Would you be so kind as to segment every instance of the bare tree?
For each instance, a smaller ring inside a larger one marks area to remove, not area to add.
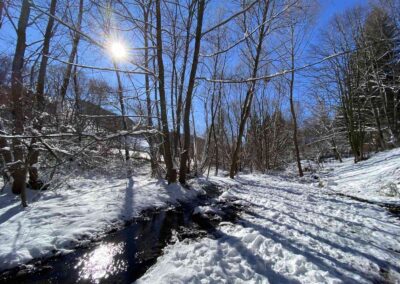
[[[150,59],[149,52],[149,35],[150,31],[149,27],[150,15],[152,2],[151,0],[147,3],[143,3],[141,7],[142,7],[144,20],[144,28],[143,32],[144,42],[144,66],[146,70],[149,69],[149,63]],[[151,97],[150,82],[149,74],[145,74],[145,87],[146,97],[147,119],[147,123],[149,128],[153,128],[152,109]],[[157,153],[155,142],[156,142],[152,135],[148,139],[149,143],[152,174],[154,176],[158,176]]]
[[[200,49],[202,28],[203,22],[203,18],[205,7],[205,0],[198,0],[197,17],[197,24],[195,38],[195,44],[191,69],[185,103],[184,115],[183,119],[184,127],[184,142],[183,151],[181,154],[179,178],[180,183],[185,184],[186,182],[186,176],[188,168],[187,164],[189,156],[190,144],[190,114],[192,103],[192,99],[194,88]]]
[[[178,152],[178,145],[181,149],[181,128],[182,114],[183,96],[185,81],[187,65],[188,61],[190,44],[191,40],[191,30],[194,14],[195,16],[195,5],[196,1],[189,1],[187,16],[185,20],[185,32],[186,30],[184,45],[184,50],[183,61],[179,78],[180,78],[178,89],[178,93],[176,111],[176,131],[174,141],[175,154],[179,153]],[[181,9],[181,7],[178,8]]]
[[[48,63],[48,58],[50,47],[50,41],[53,33],[54,17],[56,9],[57,4],[57,0],[52,0],[50,6],[49,14],[50,13],[45,32],[42,53],[42,58],[40,64],[38,76],[37,80],[36,95],[36,105],[34,108],[38,113],[37,120],[34,125],[35,130],[40,133],[42,126],[43,122],[41,116],[45,109],[46,101],[44,91],[46,80],[47,67]],[[29,184],[31,188],[38,189],[44,185],[39,180],[39,175],[37,167],[35,166],[38,161],[39,157],[39,150],[32,147],[32,151],[28,151],[29,171]],[[31,142],[32,146],[38,141],[34,138]]]
[[[60,95],[61,99],[61,110],[62,110],[71,76],[72,69],[73,65],[71,64],[67,64],[64,76],[63,83],[61,87]],[[78,47],[81,36],[81,34],[80,33],[75,31],[73,37],[72,47],[69,55],[68,62],[72,63],[73,62],[74,62],[78,51]],[[79,0],[79,8],[77,22],[75,28],[78,31],[82,30],[81,29],[83,14],[83,8],[84,0]]]
[[[238,169],[239,157],[241,149],[242,141],[248,117],[249,117],[256,86],[256,81],[252,81],[249,85],[242,107],[241,115],[239,125],[239,129],[238,134],[236,140],[236,144],[232,156],[230,168],[229,177],[233,179],[237,173]],[[255,53],[252,64],[252,70],[251,75],[253,78],[257,77],[262,50],[264,40],[267,34],[268,30],[266,23],[267,18],[271,2],[268,0],[263,3],[261,8],[262,12],[260,23],[261,27],[258,33],[258,35]]]
[[[171,149],[170,137],[168,122],[166,103],[165,86],[164,64],[163,59],[162,27],[161,16],[161,0],[156,0],[156,31],[157,53],[158,75],[160,102],[161,115],[162,131],[164,140],[163,144],[164,152],[164,158],[166,166],[168,183],[172,183],[176,182],[177,174],[173,164]]]
[[[13,130],[13,135],[22,135],[24,132],[24,99],[23,76],[22,76],[26,46],[26,31],[28,24],[30,12],[30,0],[23,0],[18,24],[16,48],[13,61],[11,82],[12,86],[11,92],[12,100],[12,112],[14,125]],[[12,187],[13,193],[21,195],[22,206],[26,207],[27,206],[25,193],[27,166],[24,161],[24,148],[20,139],[16,138],[12,140],[13,143],[14,163],[12,171],[13,182]]]
[[[299,173],[299,176],[302,177],[303,175],[303,171],[301,165],[301,160],[298,142],[298,133],[297,135],[298,130],[297,121],[293,97],[294,95],[295,71],[294,73],[295,65],[295,48],[294,27],[292,24],[290,27],[290,59],[291,67],[290,67],[292,71],[290,75],[290,96],[290,109],[292,117],[293,127],[293,144],[294,142],[296,160]]]

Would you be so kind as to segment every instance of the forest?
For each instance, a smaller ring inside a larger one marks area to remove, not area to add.
[[[117,179],[126,184],[125,196],[141,182],[152,182],[176,194],[197,194],[197,183],[211,181],[223,188],[237,188],[241,193],[234,200],[264,198],[270,202],[270,198],[253,189],[258,186],[269,191],[284,173],[288,175],[282,182],[298,182],[298,189],[310,183],[316,191],[323,188],[370,200],[368,184],[377,184],[371,192],[386,192],[390,202],[377,198],[380,204],[364,206],[400,206],[400,160],[396,160],[400,141],[400,2],[396,0],[345,1],[283,0],[0,0],[0,169],[3,179],[0,200],[0,224],[14,216],[7,207],[11,199],[21,213],[36,210],[48,194],[66,194],[83,179],[94,187],[103,185],[95,181]],[[375,282],[374,278],[358,278],[342,272],[331,274],[347,283],[396,283],[400,278],[400,267],[388,258],[384,269],[388,282]],[[92,201],[85,201],[85,192],[75,194],[94,208],[105,193],[99,189],[90,193]],[[348,176],[345,171],[361,171],[364,167],[372,170],[368,173],[354,172],[360,185],[351,181],[341,184]],[[125,197],[120,200],[133,211],[123,218],[133,218],[140,208]],[[296,279],[303,283],[332,283],[324,276],[320,282],[317,278]],[[267,275],[270,283],[287,283],[272,272]],[[143,282],[153,283],[161,275],[153,270]],[[400,231],[399,223],[390,219],[391,229],[394,236]],[[14,260],[19,264],[41,256],[30,252],[30,257]],[[396,252],[398,234],[388,246]],[[151,195],[152,186],[139,196]],[[172,278],[159,278],[160,283],[170,282]],[[184,279],[182,283],[201,281],[197,279]],[[265,275],[251,266],[258,276]],[[330,166],[333,172],[324,179]],[[254,282],[265,283],[257,276]],[[4,269],[16,266],[10,262]],[[361,195],[355,194],[357,185]]]

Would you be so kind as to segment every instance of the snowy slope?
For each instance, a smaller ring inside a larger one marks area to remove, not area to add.
[[[79,177],[71,178],[66,186],[53,191],[39,193],[30,191],[29,207],[25,209],[21,208],[18,198],[6,193],[0,193],[0,271],[25,263],[32,259],[50,255],[56,252],[66,252],[77,245],[98,237],[113,228],[122,225],[123,221],[129,220],[138,215],[143,209],[165,207],[180,200],[193,198],[198,194],[203,192],[199,185],[194,185],[195,190],[189,191],[177,185],[167,186],[162,180],[155,180],[145,175],[129,179],[109,179],[98,177],[87,178]]]
[[[377,202],[394,203],[400,204],[400,148],[392,150],[378,153],[367,160],[354,164],[353,158],[345,159],[343,163],[328,163],[325,167],[329,173],[324,175],[324,182],[327,189],[337,191],[349,195]]]
[[[400,283],[400,221],[388,213],[380,206],[356,201],[333,195],[315,185],[297,182],[294,178],[290,181],[285,176],[245,175],[234,181],[224,178],[214,178],[214,181],[229,188],[224,196],[228,199],[236,198],[246,205],[238,223],[222,223],[218,229],[222,237],[217,239],[209,238],[179,242],[166,248],[165,253],[157,262],[137,283]]]

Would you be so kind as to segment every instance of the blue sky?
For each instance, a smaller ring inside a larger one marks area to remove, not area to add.
[[[349,8],[355,5],[368,3],[368,0],[320,0],[320,9],[319,14],[315,23],[312,40],[313,42],[317,41],[318,30],[324,28],[335,13],[340,13]],[[0,54],[10,54],[14,51],[15,35],[14,31],[10,25],[6,23],[0,31]],[[31,40],[32,41],[36,40],[40,33],[34,33],[31,31],[30,35],[28,29],[28,41]],[[98,62],[99,58],[94,58],[94,62]]]
[[[317,17],[316,16],[315,24],[312,29],[309,44],[308,42],[309,47],[312,45],[318,45],[320,31],[324,29],[328,26],[329,22],[334,16],[335,14],[339,14],[355,6],[360,5],[364,5],[368,4],[369,0],[319,0],[319,5],[320,5]],[[301,76],[299,76],[300,81],[306,80],[307,81],[308,79],[301,78]],[[309,64],[308,60],[309,61],[314,59],[308,59],[310,60],[305,59]]]
[[[364,5],[368,3],[368,0],[320,0],[320,9],[310,39],[310,44],[318,44],[318,39],[319,31],[325,27],[326,27],[330,20],[336,13],[340,13],[351,7],[359,4]],[[15,39],[15,34],[10,24],[6,23],[0,31],[0,54],[12,54],[14,49]],[[103,66],[111,66],[110,57],[102,51],[94,51],[90,47],[85,53],[81,55],[81,64],[93,65],[97,64]],[[201,104],[197,109],[195,115],[200,119],[196,119],[196,123],[198,123],[198,132],[201,133],[204,131],[204,123],[200,122],[204,120],[204,115]],[[107,80],[111,84],[115,84],[115,74],[111,73],[90,72],[89,70],[90,76],[99,76]],[[30,34],[28,30],[28,42],[37,40],[41,35],[37,32],[32,32],[32,28]],[[82,46],[81,50],[87,49],[87,44],[82,42]],[[300,86],[296,93],[298,97],[302,91]],[[131,84],[131,82],[124,80],[126,85]],[[127,70],[133,67],[126,66]],[[303,79],[299,76],[299,82]],[[45,24],[46,20],[42,23]]]
[[[364,5],[368,3],[368,0],[320,0],[321,9],[319,18],[319,22],[321,26],[326,25],[331,17],[336,13],[338,13],[343,12],[343,11],[356,5]]]

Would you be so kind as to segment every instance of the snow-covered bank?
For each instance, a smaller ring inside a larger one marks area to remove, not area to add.
[[[382,207],[376,204],[364,203],[335,195],[330,186],[335,186],[338,192],[345,192],[347,184],[334,176],[336,175],[353,179],[351,188],[374,185],[396,180],[400,150],[395,150],[379,154],[355,166],[348,159],[342,164],[330,164],[325,167],[326,173],[321,173],[323,188],[319,181],[311,182],[309,178],[301,179],[281,172],[270,175],[241,175],[235,181],[225,177],[211,177],[211,181],[225,189],[218,199],[242,205],[243,210],[237,223],[223,222],[216,228],[219,238],[209,238],[186,240],[169,245],[157,262],[138,282],[143,283],[297,283],[398,283],[400,279],[400,221],[391,215]],[[76,176],[55,191],[44,192],[36,196],[34,192],[30,192],[30,206],[25,210],[20,207],[18,199],[8,194],[0,194],[0,270],[12,267],[38,257],[48,256],[56,252],[67,252],[77,245],[98,237],[138,215],[144,209],[167,206],[181,200],[188,200],[203,192],[204,179],[192,180],[192,186],[195,190],[189,191],[177,185],[167,186],[164,182],[137,175],[130,180],[125,179]],[[218,208],[208,205],[196,207],[194,214],[213,215]],[[377,174],[382,169],[389,170],[393,175]]]
[[[336,162],[334,163],[329,163],[325,165],[324,173],[322,174],[324,187],[344,194],[376,202],[394,203],[400,205],[400,148],[392,150],[378,153],[367,160],[354,164],[353,158],[344,159],[343,163]]]
[[[234,181],[219,176],[212,180],[229,189],[221,198],[234,199],[246,206],[239,223],[223,222],[218,228],[221,238],[205,238],[201,240],[185,240],[169,246],[151,269],[137,282],[142,283],[400,283],[400,221],[391,215],[383,208],[375,204],[363,203],[330,194],[316,184],[303,183],[284,176],[252,175],[243,175]],[[394,160],[382,158],[381,167],[387,169]],[[349,165],[347,169],[340,172],[349,176],[353,168]],[[361,169],[361,165],[354,167],[355,174]],[[368,182],[378,183],[371,177]]]
[[[99,237],[111,229],[119,226],[137,216],[145,209],[165,207],[171,204],[176,204],[178,200],[189,200],[203,192],[199,183],[192,184],[193,190],[187,190],[178,185],[167,186],[164,181],[152,179],[146,175],[144,176],[135,176],[130,179],[109,179],[101,177],[75,177],[70,179],[67,185],[56,190],[39,193],[29,190],[29,208],[22,209],[18,198],[4,192],[0,194],[0,271],[25,263],[35,258],[49,256],[57,252],[65,253],[74,247]]]

